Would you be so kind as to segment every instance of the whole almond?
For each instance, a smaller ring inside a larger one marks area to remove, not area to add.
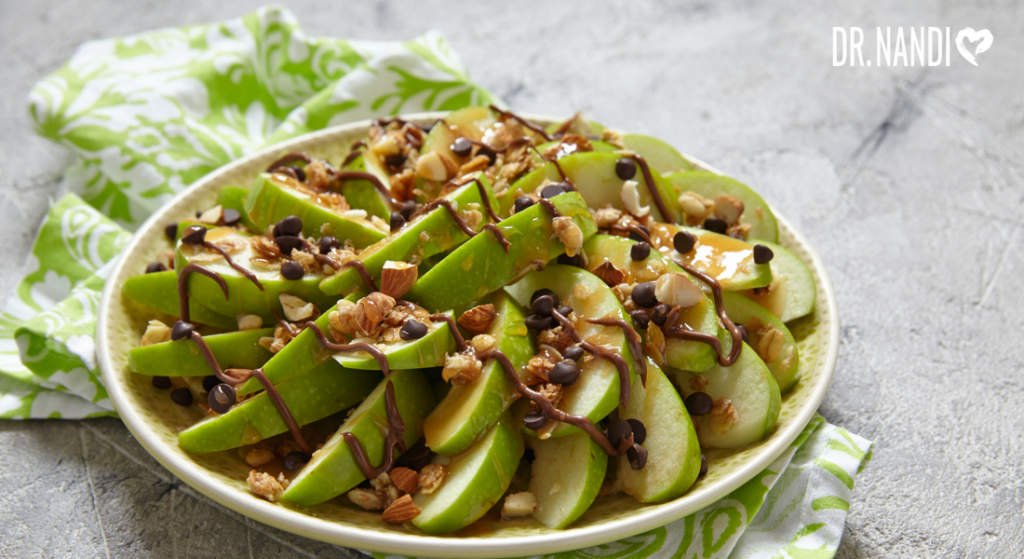
[[[417,491],[419,484],[419,474],[411,469],[403,467],[396,467],[390,473],[390,478],[397,488],[409,495]]]
[[[411,521],[421,513],[421,510],[414,504],[411,496],[407,494],[395,500],[382,514],[382,519],[386,522],[396,524],[400,524]]]
[[[411,289],[417,280],[418,276],[418,271],[417,267],[402,261],[387,261],[383,267],[381,279],[381,292],[393,298],[399,298]]]
[[[485,333],[496,315],[493,304],[487,304],[474,307],[468,310],[461,315],[457,321],[458,325],[469,332],[474,335]]]

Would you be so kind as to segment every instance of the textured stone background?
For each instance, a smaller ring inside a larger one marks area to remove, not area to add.
[[[879,2],[870,7],[821,0],[664,4],[636,0],[600,6],[587,2],[520,1],[503,6],[461,2],[333,2],[290,2],[308,33],[365,39],[403,39],[433,28],[442,29],[479,81],[521,111],[568,115],[579,109],[607,125],[657,135],[750,183],[804,231],[823,256],[838,294],[843,336],[838,372],[821,411],[829,420],[875,441],[874,461],[859,479],[839,557],[1018,557],[1024,554],[1024,445],[1022,317],[1024,194],[1024,10],[1018,2],[985,1]],[[339,557],[356,553],[273,530],[249,521],[192,492],[151,459],[116,419],[84,422],[0,422],[0,557],[247,557]],[[165,26],[216,20],[246,13],[259,4],[234,0],[167,2],[61,2],[3,0],[0,4],[0,213],[1,295],[12,291],[33,234],[68,156],[32,133],[24,106],[31,84],[59,66],[82,41]],[[831,26],[938,26],[990,28],[996,40],[974,68],[956,55],[950,68],[832,68]]]

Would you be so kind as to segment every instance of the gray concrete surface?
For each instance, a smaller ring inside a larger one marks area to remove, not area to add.
[[[367,39],[404,39],[431,28],[443,30],[480,82],[520,110],[566,115],[579,109],[608,125],[658,135],[750,183],[799,226],[823,255],[838,294],[843,336],[838,372],[821,411],[829,420],[875,441],[874,462],[859,478],[839,557],[1020,557],[1024,552],[1024,425],[1021,347],[1024,201],[1024,11],[1019,3],[995,1],[878,2],[870,5],[821,1],[746,2],[666,4],[642,1],[607,4],[520,1],[499,7],[482,3],[305,1],[289,3],[309,33]],[[0,556],[9,557],[336,557],[354,552],[286,534],[246,520],[195,494],[153,461],[116,420],[80,422],[0,422]],[[221,19],[247,12],[258,4],[234,0],[166,2],[26,2],[0,1],[0,59],[5,70],[0,86],[0,219],[0,294],[11,292],[48,196],[54,195],[67,154],[31,133],[24,100],[30,85],[60,65],[82,41],[165,26]],[[831,30],[832,26],[939,26],[989,28],[996,41],[973,68],[954,53],[950,68],[832,68]]]

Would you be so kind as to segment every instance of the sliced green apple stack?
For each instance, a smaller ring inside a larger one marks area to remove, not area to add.
[[[206,376],[213,373],[196,343],[187,337],[186,339],[171,341],[133,348],[128,353],[128,364],[131,371],[138,374],[161,376]],[[272,353],[258,344],[260,338],[274,335],[274,328],[261,329],[231,332],[203,337],[218,364],[223,368],[254,369],[260,367],[269,360]]]
[[[176,272],[172,270],[150,273],[127,279],[122,287],[123,295],[136,302],[173,317],[177,316],[180,312],[178,296],[178,278]],[[232,330],[238,327],[235,317],[218,313],[200,303],[194,298],[190,298],[189,303],[190,318],[193,322],[212,326],[224,330]]]

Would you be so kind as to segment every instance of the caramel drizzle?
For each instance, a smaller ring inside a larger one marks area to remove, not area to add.
[[[722,297],[722,290],[718,281],[713,277],[683,262],[676,261],[684,270],[705,283],[711,288],[714,298],[718,318],[730,333],[732,337],[732,346],[728,356],[724,356],[722,343],[716,336],[694,331],[683,327],[670,328],[664,335],[668,338],[674,338],[702,342],[711,346],[717,354],[718,362],[721,366],[726,367],[733,365],[739,357],[742,346],[742,338],[738,328],[725,312]]]
[[[337,353],[344,352],[363,351],[371,355],[378,363],[382,371],[385,376],[389,375],[390,371],[386,355],[378,348],[370,344],[363,342],[353,342],[345,344],[334,343],[328,340],[319,326],[314,322],[307,322],[306,327],[313,331],[319,342],[324,348]]]
[[[204,241],[202,244],[203,247],[218,253],[223,257],[230,267],[254,284],[262,291],[266,291],[254,273],[248,270],[235,262],[231,256],[227,252],[227,251],[209,241]]]
[[[557,320],[563,328],[569,332],[572,339],[587,351],[596,356],[611,361],[617,368],[620,384],[620,393],[619,404],[625,407],[628,403],[631,390],[628,364],[619,352],[609,350],[583,339],[573,324],[556,310],[552,310],[551,316]]]
[[[438,207],[444,207],[453,219],[462,232],[470,237],[474,237],[480,233],[472,229],[464,219],[453,207],[451,201],[445,198],[438,198],[423,205],[420,211],[429,211]],[[505,252],[508,253],[510,248],[510,243],[502,231],[494,223],[486,223],[481,227],[481,231],[488,230],[492,232],[495,236]]]
[[[506,111],[499,108],[492,103],[489,108],[503,116],[515,120],[527,128],[536,133],[545,139],[545,141],[552,141],[554,138],[547,133],[543,128],[517,115],[511,111]]]
[[[492,221],[497,222],[501,221],[491,205],[486,188],[478,178],[474,178],[464,182],[455,184],[456,189],[461,188],[471,183],[475,183],[479,192],[482,203]],[[435,208],[438,204],[430,205],[432,203],[445,198],[439,198],[420,206],[413,214],[410,218],[410,221],[417,216],[428,211]]]
[[[198,273],[207,277],[215,281],[224,293],[226,300],[229,296],[228,286],[222,276],[202,266],[193,263],[189,263],[178,273],[179,317],[184,323],[190,323],[190,311],[188,303],[187,280],[191,273]]]
[[[390,471],[394,465],[396,456],[395,449],[399,449],[398,454],[404,453],[406,449],[403,437],[406,429],[396,404],[392,380],[388,380],[385,389],[386,412],[389,425],[385,438],[384,457],[382,464],[378,467],[373,467],[361,442],[352,432],[342,432],[342,437],[351,450],[362,472],[367,479],[374,479],[382,473]]]
[[[619,318],[608,317],[597,319],[588,319],[587,322],[597,325],[606,326],[615,326],[621,328],[626,339],[636,367],[640,372],[642,384],[646,387],[647,364],[642,351],[642,341],[640,336],[630,324]]]
[[[294,163],[303,162],[307,164],[312,162],[312,158],[306,153],[294,152],[289,152],[273,162],[267,167],[266,172],[273,172],[274,170]]]
[[[648,165],[645,159],[640,155],[635,153],[630,156],[640,167],[650,194],[665,221],[673,224],[677,223],[673,217],[669,212],[660,192],[657,187]]]

